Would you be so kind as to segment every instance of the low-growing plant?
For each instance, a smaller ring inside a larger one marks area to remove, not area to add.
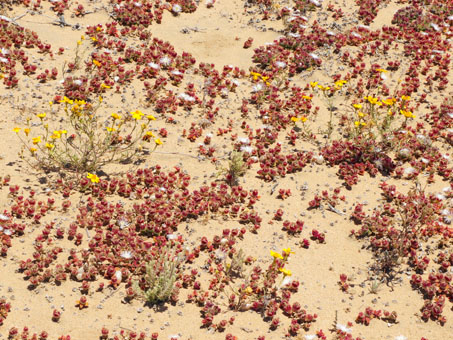
[[[183,261],[181,255],[176,255],[167,249],[162,249],[161,253],[149,262],[146,265],[146,273],[143,278],[142,282],[134,282],[133,285],[134,291],[140,296],[144,298],[148,303],[153,304],[166,301],[178,293],[178,289],[175,285],[178,274],[177,272],[179,264]]]
[[[112,113],[103,123],[101,116],[98,112],[102,102],[102,96],[96,105],[82,100],[72,100],[66,97],[59,102],[62,104],[64,113],[63,126],[57,129],[50,127],[46,120],[46,112],[36,115],[42,122],[33,124],[31,117],[27,121],[27,125],[19,135],[20,128],[14,129],[23,144],[34,159],[38,167],[48,170],[68,170],[78,172],[92,172],[111,162],[122,162],[133,161],[138,154],[145,149],[141,142],[150,142],[155,137],[149,129],[151,121],[155,120],[154,116],[145,114],[138,110],[123,117],[116,113]],[[155,138],[152,152],[162,143],[160,139]],[[40,131],[35,136],[35,129]],[[50,102],[51,106],[56,105]],[[36,124],[40,128],[35,128]]]
[[[247,166],[244,161],[243,152],[233,151],[230,156],[230,159],[227,167],[221,169],[220,174],[224,174],[226,178],[227,183],[233,186],[237,185],[239,177],[243,176],[247,170]]]

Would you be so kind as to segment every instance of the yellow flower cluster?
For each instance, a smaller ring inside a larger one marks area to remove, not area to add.
[[[264,76],[261,74],[257,72],[250,72],[250,76],[252,76],[254,81],[256,81],[260,79],[268,86],[270,85],[269,78],[268,76]]]
[[[87,173],[87,178],[90,179],[91,182],[94,183],[98,183],[100,181],[99,177],[95,174]]]

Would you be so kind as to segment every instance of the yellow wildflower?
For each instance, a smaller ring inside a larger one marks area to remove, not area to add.
[[[364,122],[355,121],[354,123],[356,127],[361,127],[366,126],[366,123]]]
[[[300,119],[303,123],[307,121],[307,117],[303,116],[301,117],[300,118]]]
[[[81,45],[82,43],[79,39],[77,42],[77,45]]]
[[[293,254],[295,253],[293,252],[292,252],[290,247],[283,249],[283,253],[288,254],[288,255],[292,253]]]
[[[145,117],[149,120],[156,120],[156,118],[152,115],[148,115]]]
[[[116,113],[112,113],[111,116],[114,120],[121,119],[121,116]]]
[[[296,117],[291,117],[291,121],[296,122],[300,119]]]
[[[394,104],[396,100],[393,98],[389,98],[382,100],[382,103],[388,106],[390,106]]]
[[[36,116],[41,119],[41,120],[46,117],[46,113],[41,113]]]
[[[53,104],[53,102],[51,101],[49,101],[49,106],[52,106]]]
[[[32,138],[32,142],[35,146],[36,145],[41,142],[41,136],[36,137]]]
[[[243,291],[247,294],[252,294],[253,292],[252,288],[249,286]]]
[[[311,101],[312,99],[312,97],[308,96],[304,96],[306,95],[302,96],[303,99]]]
[[[313,88],[315,88],[317,86],[318,82],[310,82],[310,86]]]
[[[97,38],[95,37],[91,37],[91,39],[93,42],[97,42]]]
[[[45,145],[47,149],[51,150],[52,149],[56,146],[55,145],[51,143],[46,143]]]
[[[106,129],[108,132],[112,132],[116,130],[115,129],[111,127],[106,127]]]
[[[275,258],[278,258],[283,260],[283,256],[280,254],[271,250],[270,251],[270,255]]]
[[[32,147],[29,149],[32,154],[34,154],[37,150],[38,149]]]
[[[363,98],[373,105],[377,104],[378,102],[378,98],[372,97],[373,96],[370,96]]]
[[[140,120],[144,114],[139,110],[137,110],[132,112],[131,113],[132,117],[136,120]]]
[[[375,70],[378,72],[383,73],[387,73],[388,71],[384,69],[379,68]]]
[[[279,268],[279,271],[283,273],[284,276],[291,276],[292,274],[292,272],[288,269],[283,268]]]
[[[147,131],[146,133],[145,131],[145,136],[150,137],[154,137],[154,135],[151,131]]]
[[[24,128],[24,132],[26,136],[28,136],[30,131],[30,129],[28,128]]]
[[[366,115],[361,111],[358,111],[358,116],[362,118]]]
[[[408,101],[411,100],[411,97],[409,96],[404,95],[400,98],[404,101]]]
[[[346,82],[347,84],[347,81],[345,80],[339,80],[335,82],[335,86],[339,89],[341,89]]]
[[[111,87],[103,83],[101,84],[101,88],[110,89]]]
[[[407,118],[415,118],[415,115],[410,111],[404,110],[400,110],[400,113]]]
[[[103,99],[102,96],[99,96],[98,101],[99,99],[99,103],[102,103]]]
[[[154,140],[157,146],[158,145],[163,145],[163,142],[158,138]]]
[[[87,178],[91,180],[92,183],[98,183],[100,181],[99,177],[95,174],[87,173]]]
[[[82,42],[85,38],[84,35],[82,35],[81,38]]]
[[[361,109],[363,106],[360,104],[353,104],[353,107],[356,109]]]
[[[68,97],[64,96],[63,100],[60,100],[60,103],[64,103],[72,105],[74,103],[73,100],[69,99]]]
[[[96,65],[98,67],[102,66],[100,65],[102,64],[98,61],[94,59],[92,60],[94,61],[92,61],[94,65]]]
[[[12,130],[16,133],[17,133],[22,129],[17,127],[16,127]]]
[[[254,81],[258,80],[259,77],[263,77],[262,76],[260,73],[254,72],[250,72],[250,75],[253,76],[253,80],[256,80]]]

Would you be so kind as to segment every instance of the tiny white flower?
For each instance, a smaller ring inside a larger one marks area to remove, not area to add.
[[[287,65],[286,63],[281,61],[278,61],[275,63],[277,67],[283,69],[284,67],[285,69]]]
[[[309,53],[309,56],[316,60],[320,59],[319,56],[314,53]]]
[[[353,32],[350,34],[354,37],[358,38],[362,38],[363,37],[359,34],[355,32]]]
[[[115,83],[116,82],[120,79],[118,76],[115,76],[114,79]]]
[[[134,5],[135,6],[139,8],[142,7],[142,4],[138,2],[135,2]]]
[[[173,234],[167,234],[167,239],[169,240],[173,240],[177,239],[177,235]]]
[[[429,160],[425,158],[422,158],[420,159],[422,163],[427,164],[429,164]]]
[[[254,84],[252,91],[253,92],[258,92],[262,90],[263,88],[263,84],[259,83],[255,85]]]
[[[213,0],[206,0],[205,3],[206,6],[209,6],[213,4]]]
[[[10,219],[11,218],[3,214],[0,214],[0,222],[5,221],[9,221]]]
[[[12,235],[12,231],[9,229],[5,229],[3,232],[4,234],[9,236]]]
[[[308,17],[304,16],[300,16],[304,21],[308,21]]]
[[[441,201],[446,199],[446,198],[443,194],[439,193],[438,192],[435,196],[438,200],[442,200]]]
[[[130,224],[129,222],[123,219],[119,220],[118,219],[117,223],[121,230],[122,229],[123,229],[129,226]]]
[[[399,156],[404,158],[408,158],[410,155],[411,154],[409,149],[405,148],[404,148],[400,150],[398,154],[399,154]]]
[[[229,93],[229,90],[226,88],[222,88],[220,92],[221,96],[223,97],[227,97]]]
[[[360,25],[362,24],[358,25],[357,24],[357,28],[365,29],[366,30],[370,30],[370,27],[365,25]]]
[[[416,171],[416,169],[412,167],[409,167],[405,169],[404,172],[405,175],[411,175],[415,173]]]
[[[300,36],[301,35],[297,33],[293,33],[291,32],[287,34],[290,35],[288,36],[295,38],[299,38]]]
[[[207,132],[206,137],[212,138],[213,136],[213,134],[212,133],[208,133]]]
[[[240,139],[239,137],[239,142],[243,144],[250,144],[250,139],[246,137],[241,137]]]
[[[310,0],[310,4],[311,3],[317,7],[321,7],[321,2],[317,0]]]
[[[280,288],[282,288],[286,286],[292,282],[292,278],[289,276],[285,276],[285,277],[282,282],[280,286]]]
[[[122,251],[120,255],[122,258],[127,259],[131,259],[132,257],[132,252],[130,251]]]
[[[440,29],[438,25],[434,23],[431,23],[430,25],[435,31],[439,31]]]
[[[182,9],[180,5],[176,4],[175,3],[172,7],[172,12],[176,14],[177,14],[181,13]]]
[[[347,326],[337,323],[336,326],[337,330],[339,330],[346,333],[351,333],[352,329],[347,327]]]
[[[156,63],[150,62],[146,64],[151,68],[158,70],[160,69],[160,65]]]
[[[81,86],[83,83],[81,80],[77,79],[73,81],[75,82],[74,83],[79,86]]]
[[[250,154],[253,152],[253,148],[250,146],[242,146],[240,149],[241,152],[244,152]]]
[[[305,336],[304,334],[304,339],[307,340],[313,340],[317,338],[317,335],[307,334]]]
[[[11,52],[9,50],[5,48],[1,48],[1,52],[3,55],[7,55]]]
[[[303,29],[307,29],[308,27],[308,26],[300,24],[299,27]]]
[[[240,84],[240,82],[236,79],[234,79],[231,81],[235,86],[239,86]]]
[[[453,15],[450,15],[452,16],[447,17],[448,20],[453,21]]]
[[[224,238],[223,237],[220,241],[221,246],[222,245],[226,245],[228,243],[228,239]]]
[[[183,75],[183,73],[178,70],[173,70],[171,73],[174,75]]]
[[[451,118],[453,118],[453,112],[449,112],[447,115]]]
[[[114,275],[115,275],[116,279],[117,277],[118,282],[121,282],[122,280],[122,272],[119,270],[117,270]]]
[[[178,95],[178,98],[184,100],[184,101],[193,102],[195,101],[195,98],[185,93],[182,93]]]
[[[161,62],[159,63],[165,66],[169,66],[170,65],[172,61],[168,56],[163,56],[165,57],[160,58],[159,62]]]
[[[0,58],[0,62],[4,63],[8,63],[10,61],[8,59],[1,57]]]
[[[386,80],[387,79],[387,75],[386,74],[382,72],[380,75],[380,76],[382,80]]]
[[[326,31],[327,35],[332,36],[336,36],[336,33],[332,31],[327,31],[327,33]]]

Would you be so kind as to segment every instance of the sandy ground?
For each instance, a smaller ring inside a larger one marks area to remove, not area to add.
[[[293,279],[300,282],[299,290],[292,298],[310,313],[315,313],[319,316],[310,329],[292,337],[304,339],[322,328],[328,339],[336,339],[335,325],[352,322],[352,336],[370,340],[393,339],[401,335],[411,340],[418,340],[422,337],[432,340],[453,338],[453,318],[452,303],[447,301],[443,313],[448,321],[442,326],[434,321],[423,322],[420,317],[424,298],[408,283],[413,272],[406,264],[392,284],[381,283],[376,293],[371,292],[373,254],[366,246],[366,242],[350,237],[350,230],[358,228],[349,218],[355,203],[363,203],[367,212],[382,204],[378,185],[385,180],[396,185],[404,193],[414,184],[409,180],[363,175],[351,190],[341,189],[345,199],[337,207],[340,213],[324,209],[307,210],[308,203],[319,192],[342,186],[343,180],[337,177],[338,168],[312,162],[299,172],[267,182],[256,177],[259,164],[253,164],[238,183],[248,190],[258,189],[260,197],[255,209],[263,221],[257,234],[247,233],[238,246],[264,266],[270,262],[269,250],[279,251],[289,246],[294,251],[288,263]],[[151,167],[158,163],[165,171],[180,165],[191,177],[191,191],[218,178],[219,168],[227,164],[232,145],[231,134],[246,137],[240,123],[245,120],[252,128],[260,128],[263,124],[255,107],[247,117],[241,117],[240,108],[243,98],[249,97],[253,84],[249,75],[254,49],[271,42],[285,34],[283,21],[272,15],[270,20],[262,20],[258,6],[244,6],[244,0],[217,0],[212,8],[207,8],[202,2],[194,13],[182,13],[176,16],[165,10],[161,24],[153,23],[147,29],[153,36],[170,43],[178,54],[188,51],[199,62],[212,63],[220,73],[226,64],[245,71],[247,76],[240,79],[240,86],[226,98],[216,97],[216,106],[220,108],[215,122],[206,126],[202,136],[193,143],[180,135],[194,123],[200,124],[204,119],[202,110],[185,111],[179,108],[175,115],[158,114],[146,102],[143,81],[135,79],[115,94],[113,90],[103,94],[102,115],[117,112],[124,115],[131,110],[141,110],[158,118],[152,124],[155,134],[161,128],[167,128],[168,136],[156,152],[142,158],[141,167]],[[19,268],[20,261],[33,257],[33,243],[45,224],[52,221],[66,230],[75,219],[82,195],[75,192],[70,198],[72,204],[67,213],[57,209],[49,213],[37,224],[26,218],[15,218],[15,222],[26,224],[25,235],[13,238],[7,256],[0,257],[0,297],[5,297],[12,307],[0,328],[0,339],[7,339],[10,327],[28,327],[31,333],[47,331],[51,340],[69,334],[72,339],[99,339],[101,327],[109,328],[111,337],[123,330],[150,333],[159,332],[159,339],[224,339],[228,332],[243,340],[264,336],[268,339],[284,339],[289,322],[281,315],[282,325],[274,331],[269,330],[269,324],[255,311],[231,311],[225,307],[220,318],[227,319],[234,316],[237,320],[223,332],[201,327],[200,307],[184,300],[190,290],[181,289],[179,303],[150,307],[135,299],[125,304],[125,287],[105,288],[101,293],[90,288],[88,308],[79,310],[75,305],[80,296],[81,281],[69,280],[57,286],[54,282],[43,283],[31,291]],[[37,49],[25,49],[30,61],[38,66],[37,74],[54,67],[60,72],[56,79],[41,83],[36,80],[36,75],[26,76],[19,72],[19,85],[10,89],[0,85],[0,136],[3,141],[0,148],[0,176],[11,175],[11,185],[20,185],[20,194],[28,197],[29,190],[35,190],[37,199],[46,199],[48,187],[53,192],[57,174],[44,172],[30,166],[28,153],[24,159],[18,156],[23,147],[12,128],[26,125],[27,118],[45,111],[55,128],[65,128],[66,124],[58,106],[49,106],[55,95],[62,95],[61,72],[65,64],[73,60],[78,41],[88,26],[111,22],[111,4],[107,1],[80,1],[89,14],[79,17],[70,14],[78,3],[69,0],[70,9],[65,11],[66,28],[51,24],[57,18],[50,8],[50,2],[44,1],[38,12],[17,4],[4,8],[2,14],[10,18],[26,14],[16,21],[21,26],[36,32],[40,40],[51,45],[54,56],[37,53]],[[210,239],[224,229],[241,227],[237,220],[214,217],[183,222],[177,230],[191,248],[198,244],[204,235]],[[290,78],[291,84],[304,88],[311,80],[326,84],[337,71],[345,75],[344,66],[330,49],[322,48],[318,52],[323,61],[322,67],[302,71]],[[339,21],[343,30],[356,26],[358,6],[350,0],[330,2],[345,13],[341,20],[332,19],[325,0],[320,8],[306,13],[309,26],[317,20],[323,27],[331,27],[332,22]],[[374,319],[368,327],[355,322],[357,315],[368,308],[396,311],[398,315],[396,324]],[[379,13],[370,25],[373,31],[390,24],[393,14],[408,2],[383,1],[379,7]],[[313,104],[320,107],[319,114],[309,122],[312,130],[323,144],[323,134],[318,132],[330,120],[326,102],[319,96],[314,96]],[[282,221],[273,221],[274,212],[279,208],[284,211],[283,220],[304,220],[304,229],[300,235],[291,236],[282,230]],[[278,137],[286,154],[302,150],[318,153],[319,147],[302,139],[294,146],[289,145],[283,132]],[[207,157],[199,156],[199,145],[208,133],[213,134],[211,145],[216,147],[217,164]],[[386,56],[365,57],[367,65],[396,58],[407,64],[411,58],[404,57],[401,48]],[[325,233],[326,243],[311,242],[309,249],[301,248],[300,241],[305,238],[309,239],[313,228]],[[9,213],[14,200],[6,186],[0,189],[0,210]],[[53,241],[63,249],[62,264],[71,248],[79,250],[87,246],[87,239],[79,247],[65,238]],[[428,92],[429,104],[437,105],[453,93],[449,84],[442,92]],[[112,164],[101,169],[107,174],[125,172],[138,166]],[[338,114],[350,109],[349,99],[335,94],[334,101]],[[202,97],[203,78],[188,71],[184,82],[193,82]],[[448,181],[436,175],[436,182],[427,186],[427,191],[434,193],[449,185]],[[341,273],[348,275],[349,291],[344,293],[337,285]],[[217,130],[226,126],[232,120],[232,132],[225,136],[216,136]],[[279,189],[291,189],[292,195],[285,200],[277,199]],[[389,87],[395,86],[403,74],[388,74]],[[131,46],[139,47],[140,41],[133,37],[121,38]],[[87,56],[96,49],[87,41],[82,46]],[[418,108],[417,117],[423,117],[429,106],[425,103]],[[51,321],[54,308],[62,312],[59,322]],[[443,153],[451,153],[451,144],[443,143],[440,147]],[[253,37],[252,48],[244,49],[243,44],[249,37]],[[182,93],[184,86],[171,86],[175,93]],[[292,1],[279,1],[280,8],[292,5]],[[200,270],[204,264],[201,259],[192,265]],[[61,193],[53,194],[59,203],[63,200]],[[168,123],[167,116],[172,116],[177,124]],[[59,47],[65,48],[62,56],[56,53]],[[452,251],[452,243],[449,239],[446,251]],[[332,137],[340,137],[336,126]],[[206,276],[200,279],[204,285],[208,285]],[[339,116],[335,116],[334,124],[339,124]],[[453,82],[451,71],[447,78]],[[352,52],[356,47],[346,47]]]

